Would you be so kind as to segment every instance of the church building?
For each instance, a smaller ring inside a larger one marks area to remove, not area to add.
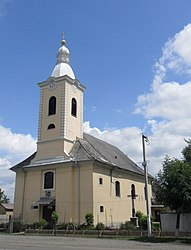
[[[49,222],[53,211],[57,212],[59,216],[59,223],[65,222],[84,223],[86,214],[90,212],[94,217],[94,224],[101,222],[108,226],[117,226],[135,216],[135,212],[139,210],[146,215],[146,208],[144,188],[144,171],[116,147],[108,143],[83,132],[83,94],[86,87],[77,80],[73,71],[70,65],[70,55],[64,37],[60,48],[57,55],[57,62],[50,77],[46,80],[37,84],[40,88],[40,104],[38,126],[38,132],[37,151],[26,159],[11,168],[16,174],[14,206],[14,218],[22,220],[25,223],[33,223],[38,221],[42,218]],[[149,177],[149,201],[151,200],[151,180]]]

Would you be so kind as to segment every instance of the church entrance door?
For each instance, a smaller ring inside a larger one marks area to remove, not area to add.
[[[51,216],[53,211],[55,211],[55,205],[50,205],[52,206],[48,205],[47,206],[43,206],[43,211],[42,218],[48,222],[49,224],[51,221]]]

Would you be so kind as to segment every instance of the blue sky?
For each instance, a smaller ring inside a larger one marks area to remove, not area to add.
[[[185,146],[184,138],[190,138],[191,128],[189,107],[191,88],[191,17],[190,13],[191,5],[191,0],[159,0],[48,0],[0,0],[0,67],[1,71],[0,78],[1,89],[0,94],[0,133],[1,137],[0,148],[0,185],[11,197],[14,187],[14,174],[10,172],[8,168],[34,151],[38,126],[39,90],[37,83],[46,80],[51,74],[56,62],[56,55],[61,43],[62,32],[65,32],[65,37],[70,53],[71,65],[77,79],[87,87],[84,97],[84,130],[117,146],[133,159],[139,165],[142,160],[141,141],[141,132],[146,133],[151,141],[147,151],[151,174],[156,174],[161,167],[165,154],[172,156],[181,157],[181,149]]]

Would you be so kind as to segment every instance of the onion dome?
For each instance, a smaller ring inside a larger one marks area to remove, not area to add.
[[[75,79],[75,76],[73,71],[70,65],[70,56],[69,49],[64,45],[66,45],[66,41],[64,39],[64,35],[61,44],[62,42],[62,47],[59,48],[57,55],[57,61],[56,66],[55,66],[51,75],[51,77],[57,77],[66,75],[73,79]]]

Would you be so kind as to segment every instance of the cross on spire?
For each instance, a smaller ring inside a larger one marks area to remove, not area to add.
[[[62,45],[66,45],[66,40],[64,38],[65,32],[62,32],[62,43],[61,41]]]

